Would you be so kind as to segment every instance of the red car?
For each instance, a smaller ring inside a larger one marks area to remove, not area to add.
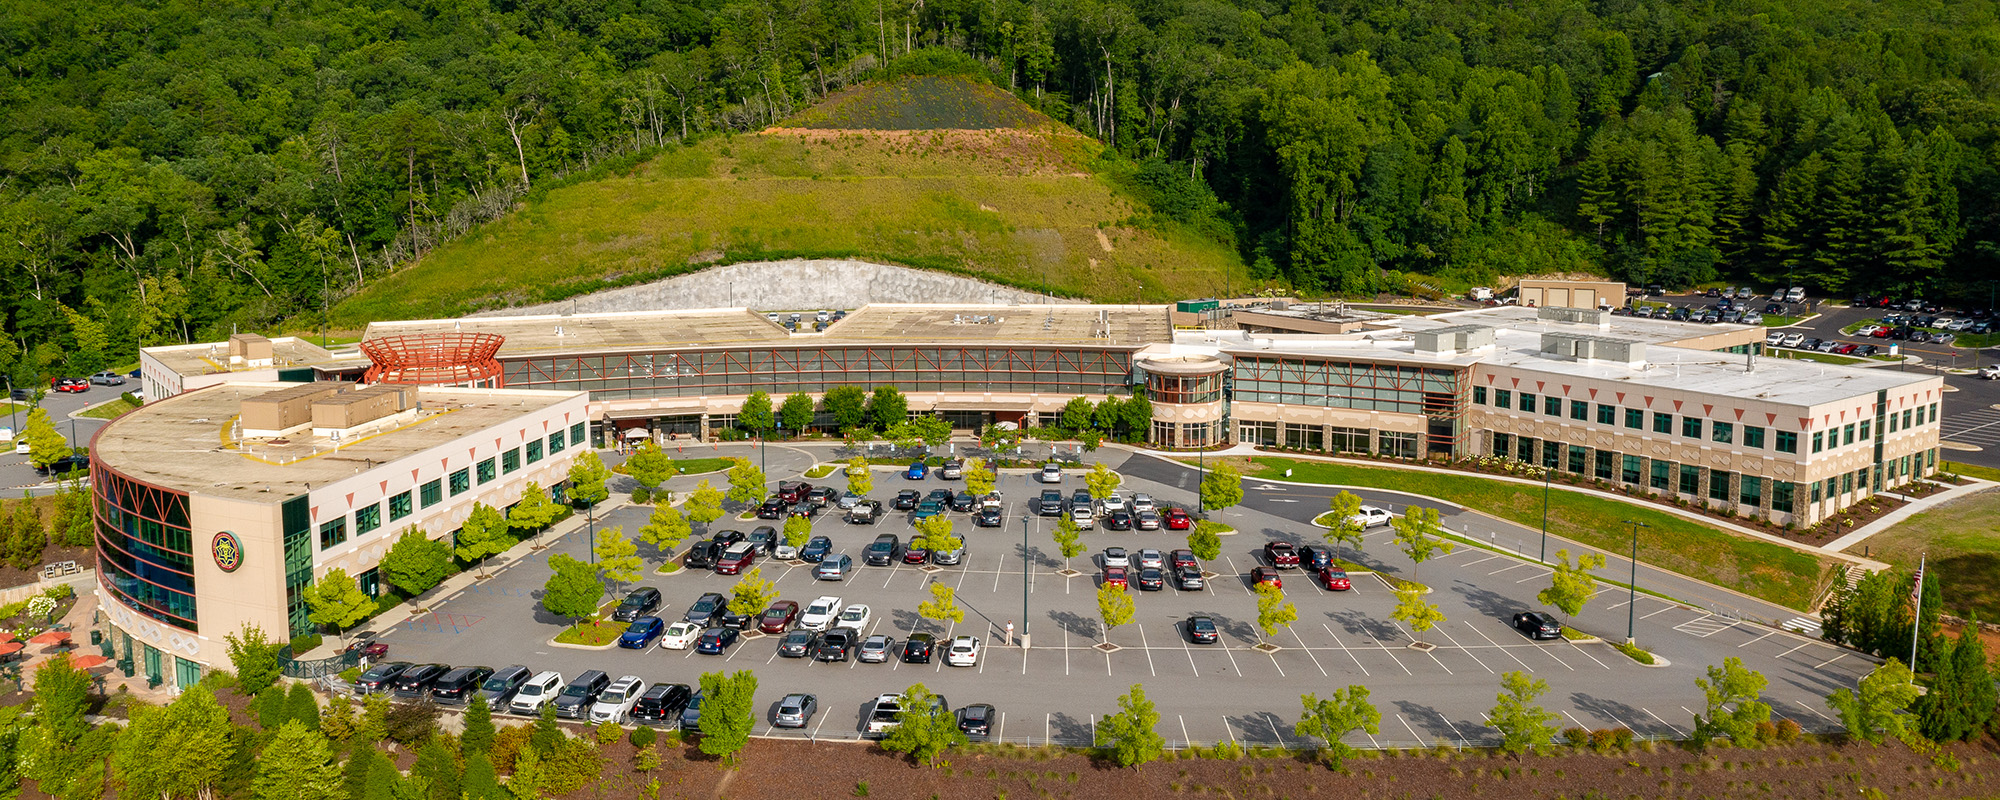
[[[1319,572],[1319,577],[1329,590],[1338,591],[1345,591],[1351,589],[1351,582],[1344,570],[1332,567],[1322,567]]]
[[[1129,589],[1127,569],[1122,567],[1106,567],[1103,572],[1102,585],[1115,585],[1121,588]]]
[[[755,550],[754,546],[739,543],[731,546],[728,550],[724,551],[715,563],[714,570],[717,574],[730,575],[740,574],[751,567],[755,562]]]
[[[798,504],[813,488],[811,484],[804,482],[789,484],[781,484],[777,495],[785,504]]]
[[[913,544],[904,551],[902,561],[906,564],[913,564],[920,565],[925,563],[929,555],[928,550],[918,547]]]
[[[780,634],[789,629],[799,612],[799,606],[795,601],[780,600],[773,603],[759,618],[759,630],[768,634]]]
[[[1276,568],[1263,566],[1253,567],[1252,578],[1253,585],[1268,583],[1280,589],[1283,588],[1282,578]]]
[[[1264,548],[1264,552],[1267,562],[1273,567],[1284,569],[1298,568],[1300,561],[1299,556],[1293,544],[1285,542],[1267,542]]]
[[[89,391],[90,385],[86,380],[78,378],[59,378],[51,380],[53,391],[71,393],[81,393]]]
[[[1847,355],[1853,353],[1859,346],[1852,343],[1845,343],[1835,348],[1834,353],[1841,355]]]
[[[1178,508],[1168,508],[1163,513],[1165,527],[1170,530],[1189,530],[1192,526],[1193,520],[1186,512]]]
[[[1184,567],[1198,567],[1199,564],[1191,549],[1174,549],[1169,555],[1169,564],[1176,569]]]

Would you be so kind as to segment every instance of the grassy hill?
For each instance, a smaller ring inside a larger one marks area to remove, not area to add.
[[[998,88],[954,78],[919,78],[847,90],[782,124],[757,134],[711,138],[660,156],[626,175],[560,188],[502,220],[491,223],[338,305],[336,323],[357,326],[370,320],[455,315],[481,309],[548,301],[689,272],[711,264],[791,257],[850,257],[953,272],[1106,301],[1157,300],[1214,294],[1245,281],[1242,262],[1231,248],[1174,226],[1129,226],[1147,211],[1091,166],[1101,149],[1095,142],[1047,119]]]

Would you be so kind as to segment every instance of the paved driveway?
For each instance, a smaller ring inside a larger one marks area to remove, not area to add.
[[[79,394],[47,392],[40,403],[49,413],[59,432],[69,438],[73,446],[86,447],[105,420],[86,417],[71,417],[72,413],[92,405],[113,399],[121,392],[135,388],[136,382],[130,381],[124,386],[92,386],[89,391]],[[0,497],[18,498],[30,490],[44,496],[56,488],[32,468],[26,454],[17,454],[10,449],[0,450]],[[27,410],[23,409],[13,415],[0,415],[0,424],[19,430],[26,424]]]

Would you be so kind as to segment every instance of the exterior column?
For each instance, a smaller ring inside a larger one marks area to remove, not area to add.
[[[1705,467],[1698,467],[1698,482],[1695,493],[1695,499],[1706,506],[1709,502],[1709,490],[1712,477],[1712,469]]]
[[[709,439],[710,423],[710,414],[705,411],[699,416],[698,428],[696,437],[698,441],[706,441]]]

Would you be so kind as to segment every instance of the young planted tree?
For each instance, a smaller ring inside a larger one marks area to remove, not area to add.
[[[776,422],[771,401],[768,393],[758,389],[747,396],[737,418],[739,426],[754,433],[762,434],[773,429]]]
[[[727,494],[727,499],[748,505],[753,505],[762,502],[766,495],[767,483],[765,473],[759,468],[747,460],[740,460],[728,473],[730,488]]]
[[[624,464],[627,473],[641,486],[651,492],[673,475],[675,470],[672,460],[653,439],[649,438],[641,443]]]
[[[66,791],[89,767],[82,750],[93,729],[87,719],[93,675],[74,667],[68,654],[58,653],[36,669],[34,676],[34,736],[22,738],[27,747],[25,776],[37,779],[46,794],[64,798]]]
[[[1572,565],[1567,549],[1560,549],[1551,574],[1551,586],[1538,592],[1537,599],[1563,612],[1566,617],[1573,618],[1581,613],[1585,605],[1596,592],[1595,581],[1590,572],[1605,565],[1605,556],[1597,553],[1584,553]]]
[[[912,540],[912,546],[929,551],[946,551],[955,550],[963,546],[963,540],[954,534],[952,521],[948,516],[940,514],[923,519],[912,525],[916,533]]]
[[[1357,553],[1365,542],[1365,531],[1359,518],[1361,498],[1345,490],[1340,490],[1330,499],[1329,526],[1324,537],[1326,542],[1340,546],[1351,546]]]
[[[1090,426],[1093,421],[1094,408],[1092,403],[1084,397],[1078,396],[1070,399],[1065,405],[1060,416],[1060,423],[1062,427],[1072,431],[1078,431]]]
[[[847,466],[845,471],[848,483],[848,491],[858,496],[867,496],[874,487],[872,472],[866,459],[860,456],[856,456],[847,462]]]
[[[1198,523],[1187,538],[1188,549],[1199,559],[1206,561],[1212,560],[1220,556],[1221,544],[1220,534]]]
[[[1498,696],[1498,702],[1489,713],[1489,725],[1500,731],[1503,737],[1502,749],[1517,756],[1550,741],[1560,728],[1556,721],[1559,715],[1534,704],[1534,700],[1547,691],[1547,684],[1522,671],[1511,671],[1502,676],[1502,691]]]
[[[611,473],[594,451],[586,450],[575,458],[567,474],[570,484],[568,497],[592,507],[610,497],[607,483]]]
[[[380,573],[391,583],[414,597],[433,588],[452,573],[450,546],[441,541],[431,539],[422,531],[413,526],[408,526],[380,561]]]
[[[459,739],[462,758],[490,752],[498,731],[492,721],[491,708],[483,694],[475,692],[467,707],[462,723],[463,730]]]
[[[934,580],[929,585],[930,600],[920,602],[918,612],[920,617],[939,623],[950,622],[955,623],[962,622],[964,618],[964,611],[956,602],[954,588]]]
[[[921,682],[909,687],[899,699],[898,725],[890,730],[881,743],[882,749],[906,754],[933,767],[937,766],[939,756],[952,747],[966,744],[968,739],[958,726],[955,715],[935,701],[936,696]]]
[[[596,532],[595,546],[598,571],[604,579],[615,584],[624,584],[638,581],[644,566],[635,542],[625,536],[621,527],[612,527]]]
[[[179,799],[214,797],[228,770],[236,763],[235,752],[238,745],[227,709],[217,702],[206,686],[196,683],[166,707],[134,709],[132,722],[117,738],[111,766],[120,784],[119,797]]]
[[[30,410],[19,438],[30,446],[29,462],[38,469],[45,469],[60,460],[74,454],[67,440],[55,427],[46,409],[37,406]]]
[[[599,581],[596,567],[566,554],[557,553],[548,560],[552,573],[545,583],[542,606],[552,614],[572,620],[582,620],[594,617],[605,594],[605,586]]]
[[[867,391],[857,386],[840,386],[827,390],[821,401],[821,409],[832,417],[836,427],[843,431],[861,426],[866,420]]]
[[[514,530],[539,533],[560,518],[564,512],[562,506],[554,501],[538,482],[531,481],[525,484],[520,500],[507,513],[508,525]]]
[[[1125,587],[1116,584],[1104,583],[1098,591],[1098,603],[1107,638],[1112,629],[1132,621],[1135,613],[1135,602]]]
[[[225,634],[226,652],[237,674],[238,693],[253,696],[274,685],[283,672],[281,651],[287,642],[270,640],[260,626],[247,624],[237,633]]]
[[[971,458],[966,461],[963,468],[963,477],[968,491],[976,496],[983,496],[993,493],[996,488],[996,476],[985,460],[980,458]]]
[[[1455,542],[1441,538],[1442,529],[1436,509],[1412,506],[1402,516],[1392,520],[1396,543],[1413,562],[1413,580],[1417,574],[1421,564],[1440,554],[1449,554],[1455,550]]]
[[[665,504],[655,505],[647,524],[640,529],[641,540],[657,549],[665,560],[671,560],[675,549],[692,534],[692,526],[680,510]]]
[[[1413,637],[1420,646],[1423,642],[1421,635],[1445,619],[1444,615],[1436,605],[1425,600],[1422,588],[1409,587],[1395,589],[1398,600],[1397,606],[1392,613],[1392,618],[1406,623],[1413,633]]]
[[[1697,678],[1695,682],[1704,693],[1707,701],[1706,714],[1696,716],[1694,739],[1697,744],[1705,744],[1716,736],[1726,736],[1739,747],[1754,741],[1756,726],[1770,720],[1772,708],[1758,699],[1769,681],[1762,674],[1746,668],[1740,658],[1729,656],[1721,667],[1711,666],[1706,669],[1706,678]]]
[[[1219,461],[1203,476],[1200,487],[1201,511],[1220,510],[1234,506],[1242,501],[1243,495],[1241,476],[1235,467],[1226,461]]]
[[[723,494],[714,488],[704,479],[689,496],[684,507],[687,516],[691,521],[701,524],[705,533],[708,525],[723,516],[722,504]]]
[[[484,560],[489,556],[505,551],[512,544],[508,537],[509,521],[496,509],[483,503],[476,503],[454,538],[456,556],[459,560],[480,564],[480,576],[485,577]]]
[[[866,418],[875,428],[885,430],[908,419],[908,408],[907,399],[896,386],[881,386],[876,388],[866,403]]]
[[[758,682],[755,674],[747,669],[726,675],[719,672],[702,674],[699,683],[704,699],[701,710],[700,748],[703,753],[733,761],[737,752],[746,744],[755,721],[754,697]]]
[[[1275,636],[1277,630],[1282,627],[1287,627],[1298,618],[1295,606],[1287,601],[1281,589],[1268,583],[1259,583],[1254,586],[1258,610],[1257,624],[1264,637]]]
[[[779,597],[780,591],[772,580],[764,579],[761,574],[761,568],[753,568],[740,576],[738,581],[731,587],[728,608],[731,613],[746,616],[752,616],[760,613]]]
[[[1920,694],[1910,669],[1892,656],[1861,680],[1857,690],[1839,689],[1826,698],[1828,706],[1839,713],[1850,737],[1878,745],[1887,737],[1901,737],[1907,728],[1908,717],[1903,713]]]
[[[803,432],[814,420],[815,404],[811,396],[802,391],[788,396],[779,410],[778,417],[785,429]]]
[[[812,524],[809,518],[796,516],[787,518],[783,530],[785,543],[795,549],[803,548],[810,539],[812,531]]]
[[[345,800],[341,770],[324,735],[297,721],[284,723],[257,759],[257,772],[250,788],[256,800]]]
[[[1073,558],[1082,553],[1084,548],[1080,541],[1080,529],[1070,516],[1065,515],[1059,519],[1053,533],[1053,538],[1058,547],[1059,551],[1065,559]]]
[[[1155,730],[1160,717],[1154,704],[1147,699],[1142,685],[1134,684],[1126,695],[1119,697],[1120,710],[1101,719],[1096,726],[1095,745],[1105,749],[1110,757],[1121,766],[1134,767],[1156,760],[1163,754],[1165,741]]]
[[[370,617],[378,609],[375,600],[359,589],[357,582],[342,569],[337,567],[330,569],[317,580],[305,587],[304,596],[309,612],[309,621],[318,626],[331,626],[337,635],[342,635],[345,629]]]
[[[1090,471],[1086,473],[1085,480],[1089,493],[1094,500],[1101,500],[1115,493],[1123,478],[1106,465],[1100,462],[1094,465]]]
[[[1294,729],[1301,735],[1320,738],[1327,744],[1318,750],[1320,757],[1334,771],[1344,770],[1344,761],[1356,752],[1342,741],[1344,735],[1360,729],[1372,735],[1380,732],[1381,714],[1369,701],[1370,692],[1365,685],[1351,685],[1335,691],[1330,699],[1323,700],[1311,693],[1301,696],[1303,708],[1301,719]]]

